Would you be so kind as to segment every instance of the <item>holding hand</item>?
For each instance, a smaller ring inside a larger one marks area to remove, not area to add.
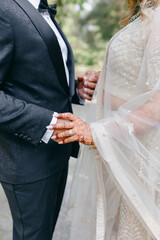
[[[76,141],[78,141],[86,145],[92,145],[94,144],[92,134],[89,125],[79,118],[74,115],[70,113],[61,113],[63,114],[58,114],[57,118],[59,119],[63,119],[63,121],[61,122],[57,121],[57,124],[53,125],[50,126],[50,129],[55,130],[60,130],[60,133],[58,133],[54,132],[52,139],[60,144],[64,144]],[[65,118],[65,122],[64,120]]]
[[[58,133],[62,133],[61,132],[66,130],[65,125],[66,127],[69,122],[70,124],[70,121],[66,119],[57,119],[57,123],[56,124],[52,124],[47,127],[48,129],[53,130],[54,130],[54,132],[51,138],[55,135],[60,134]],[[54,141],[58,143],[64,140],[64,138],[57,138],[59,139],[54,139]],[[58,124],[59,128],[60,129],[55,129],[55,128]]]
[[[78,77],[78,92],[80,97],[91,101],[93,95],[99,78],[100,72],[89,71],[85,73],[86,74],[80,75]]]

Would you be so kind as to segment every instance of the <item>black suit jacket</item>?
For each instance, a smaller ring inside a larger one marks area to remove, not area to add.
[[[78,148],[77,144],[59,145],[50,140],[49,144],[39,143],[46,130],[46,126],[51,122],[53,111],[60,112],[72,112],[71,104],[73,96],[75,92],[74,69],[74,62],[71,48],[64,35],[56,22],[55,22],[67,45],[68,49],[68,61],[67,63],[70,74],[70,84],[68,88],[60,47],[56,37],[52,30],[37,10],[26,0],[1,0],[0,3],[0,180],[12,183],[26,183],[36,181],[51,176],[66,165],[72,152],[76,156]]]

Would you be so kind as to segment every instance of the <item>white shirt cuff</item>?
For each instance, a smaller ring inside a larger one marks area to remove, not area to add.
[[[47,144],[49,141],[54,131],[54,130],[47,129],[41,140],[42,141]],[[56,115],[59,113],[55,112],[54,113],[52,119],[50,123],[50,126],[52,124],[56,124],[57,122],[57,120]]]

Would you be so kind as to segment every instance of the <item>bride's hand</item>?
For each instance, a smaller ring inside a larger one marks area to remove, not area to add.
[[[63,113],[56,116],[59,119],[67,119],[71,122],[65,122],[63,126],[63,122],[61,123],[57,123],[56,125],[52,126],[52,129],[58,130],[62,129],[62,131],[60,133],[53,135],[52,139],[57,141],[59,139],[64,139],[58,143],[60,144],[64,144],[76,141],[80,142],[86,145],[92,145],[94,144],[92,134],[89,125],[85,122],[76,116],[70,113]]]

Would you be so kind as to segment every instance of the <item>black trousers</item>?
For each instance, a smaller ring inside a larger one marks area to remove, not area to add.
[[[62,201],[68,172],[68,165],[62,171],[47,179],[28,184],[12,184],[1,182],[3,188],[7,197],[11,211],[12,216],[13,220],[13,240],[51,240],[58,216]]]

